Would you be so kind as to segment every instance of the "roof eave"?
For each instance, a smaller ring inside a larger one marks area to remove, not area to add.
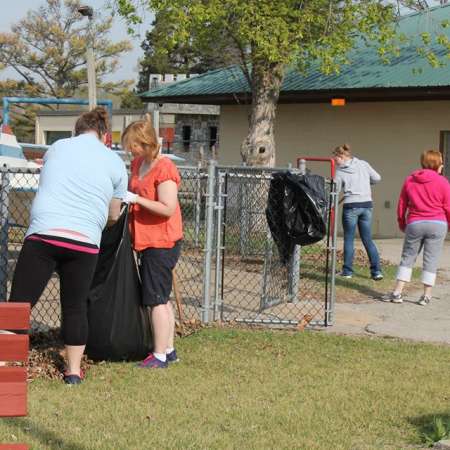
[[[327,103],[333,98],[340,97],[344,98],[348,101],[357,102],[378,101],[397,101],[401,100],[405,101],[424,100],[446,100],[450,99],[450,85],[448,86],[406,87],[374,88],[362,88],[319,90],[291,91],[282,91],[279,98],[279,104],[288,103]],[[174,96],[162,96],[142,97],[143,102],[158,103],[177,103],[221,105],[240,104],[247,104],[251,103],[251,94],[242,92],[231,94],[184,95]]]

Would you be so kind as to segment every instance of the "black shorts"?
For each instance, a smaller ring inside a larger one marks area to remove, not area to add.
[[[172,288],[173,277],[172,272],[176,265],[180,255],[181,249],[181,241],[178,241],[173,248],[149,248],[140,252],[140,264],[139,268],[142,284],[142,292],[143,304],[146,306],[154,306],[168,303]]]

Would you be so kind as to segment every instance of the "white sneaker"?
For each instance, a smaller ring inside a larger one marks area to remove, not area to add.
[[[350,279],[352,278],[352,274],[347,274],[343,272],[339,272],[338,275],[341,278]]]
[[[422,306],[427,306],[430,302],[431,298],[424,295],[422,295],[417,303]]]
[[[396,303],[398,304],[403,303],[403,299],[402,294],[396,294],[393,292],[391,292],[381,297],[381,300],[385,302],[389,302]]]

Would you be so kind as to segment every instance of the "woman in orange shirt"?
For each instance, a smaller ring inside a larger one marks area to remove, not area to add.
[[[151,320],[154,338],[153,352],[139,365],[143,368],[167,368],[169,362],[178,361],[174,343],[175,320],[172,306],[169,300],[172,287],[172,272],[179,258],[183,234],[181,212],[178,200],[178,190],[181,180],[178,170],[172,161],[159,153],[159,145],[155,131],[149,119],[132,122],[125,130],[122,137],[122,144],[125,149],[131,152],[134,158],[131,165],[131,175],[127,199],[132,205],[130,224],[134,248],[140,255],[140,273],[142,282],[143,304],[151,307]]]

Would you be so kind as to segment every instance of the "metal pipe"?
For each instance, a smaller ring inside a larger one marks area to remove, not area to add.
[[[11,187],[10,179],[10,175],[8,171],[8,168],[5,164],[0,170],[1,177],[0,206],[0,303],[7,300],[8,265],[8,257],[9,253],[8,244],[9,236],[8,238],[9,220],[9,195]]]
[[[3,124],[8,126],[10,117],[9,116],[9,107],[11,103],[37,104],[48,105],[52,104],[71,105],[89,105],[89,101],[84,99],[52,98],[42,98],[20,97],[3,97]],[[113,103],[112,100],[106,99],[108,100],[98,100],[96,104],[106,107],[109,113],[111,124],[112,122]]]
[[[298,163],[298,167],[300,174],[304,175],[305,173],[306,175],[306,160],[304,159],[300,159]]]
[[[93,50],[90,45],[86,51],[87,74],[88,82],[88,92],[89,110],[93,109],[97,106],[96,83],[96,73],[95,58]]]
[[[327,325],[329,326],[333,325],[334,321],[334,317],[336,296],[336,267],[337,245],[337,220],[334,220],[332,229],[333,235],[331,250],[331,277],[330,296],[328,316]],[[333,204],[335,216],[337,216],[338,212],[339,198],[339,188],[336,183],[332,182],[332,186]]]
[[[92,33],[92,24],[94,13],[93,8],[87,5],[83,5],[78,7],[78,12],[83,16],[88,18],[87,37],[87,45],[86,56],[87,72],[88,88],[89,110],[93,109],[97,106],[96,93],[96,75],[95,73],[96,69],[95,58],[93,49],[93,45],[94,41]]]
[[[200,230],[201,210],[201,163],[199,162],[197,167],[196,178],[196,196],[195,207],[194,230],[194,241],[195,247],[198,247],[199,243]]]
[[[326,162],[330,163],[330,176],[333,180],[335,177],[335,162],[334,158],[311,157],[305,157],[301,156],[303,157],[297,157],[296,161],[297,165],[298,168],[301,160],[307,161],[318,162]]]
[[[217,320],[218,316],[219,306],[222,302],[218,295],[222,292],[221,288],[222,276],[222,255],[223,245],[222,241],[223,235],[223,214],[224,210],[223,201],[224,196],[223,191],[225,174],[219,171],[218,176],[217,202],[216,211],[217,209],[216,221],[217,219],[216,228],[216,259],[215,282],[215,289],[213,313],[213,320]]]
[[[266,233],[265,250],[263,268],[263,272],[261,290],[260,303],[259,308],[259,312],[262,312],[267,306],[269,302],[268,293],[268,281],[272,259],[272,255],[273,253],[272,248],[273,242],[270,230],[268,226],[267,227]]]
[[[295,245],[293,253],[289,262],[288,285],[288,291],[289,301],[293,303],[298,302],[299,285],[300,271],[301,246]]]
[[[9,123],[9,108],[8,97],[3,97],[3,125],[8,125]]]
[[[208,168],[208,184],[206,196],[206,222],[205,226],[206,230],[205,246],[204,265],[203,301],[202,312],[202,323],[208,323],[209,321],[210,306],[211,270],[212,254],[214,227],[214,212],[215,204],[214,200],[215,182],[216,161],[210,160]]]
[[[223,321],[224,309],[224,295],[225,273],[225,255],[226,249],[227,215],[227,211],[228,189],[228,174],[229,173],[225,172],[224,187],[224,206],[223,204],[224,209],[222,226],[222,250],[221,259],[222,263],[221,278],[221,307],[220,312],[221,316],[220,317]]]

